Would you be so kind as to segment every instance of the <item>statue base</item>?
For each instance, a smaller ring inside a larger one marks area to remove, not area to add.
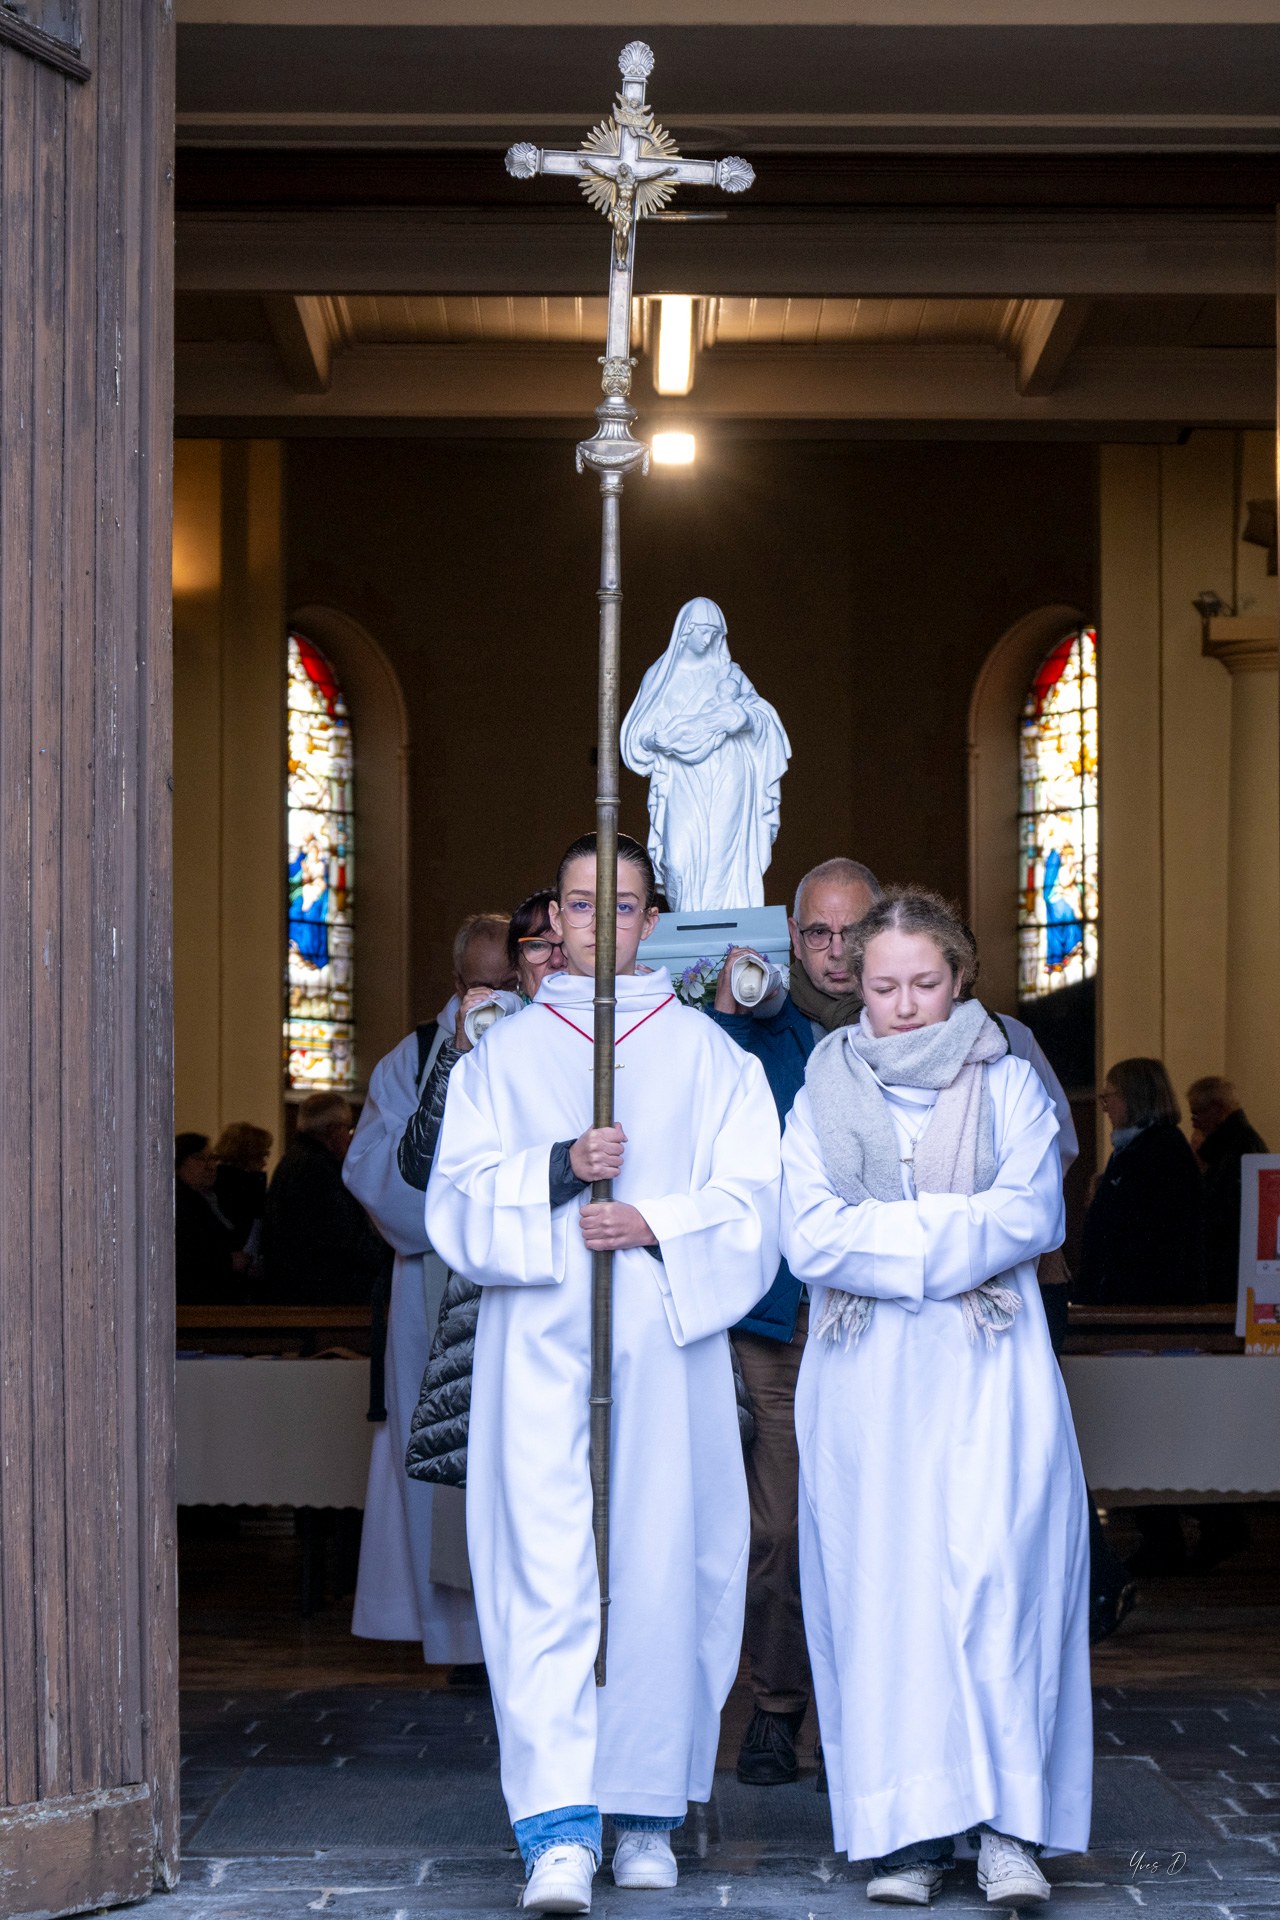
[[[638,962],[649,967],[667,966],[674,977],[701,959],[720,961],[729,947],[748,946],[786,971],[791,956],[786,908],[781,905],[761,908],[660,914],[654,933],[639,947]]]

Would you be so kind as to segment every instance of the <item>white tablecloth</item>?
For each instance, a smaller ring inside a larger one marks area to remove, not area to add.
[[[1280,1495],[1280,1360],[1249,1356],[1116,1354],[1065,1357],[1063,1364],[1088,1483],[1097,1494]],[[177,1363],[178,1503],[364,1507],[372,1429],[367,1420],[368,1361],[203,1357]]]
[[[368,1422],[369,1364],[367,1360],[210,1357],[179,1358],[176,1373],[178,1503],[184,1505],[265,1505],[325,1507],[364,1507],[373,1426]]]
[[[1242,1355],[1115,1354],[1064,1356],[1062,1366],[1074,1414],[1086,1479],[1094,1493],[1150,1492],[1157,1494],[1274,1496],[1280,1493],[1280,1360]]]

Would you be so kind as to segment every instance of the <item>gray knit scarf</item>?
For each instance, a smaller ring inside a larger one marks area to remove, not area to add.
[[[891,1202],[903,1198],[898,1135],[880,1085],[936,1090],[939,1095],[913,1154],[916,1192],[973,1193],[991,1188],[997,1171],[992,1142],[992,1107],[986,1067],[1009,1050],[1006,1038],[978,1001],[957,1004],[945,1022],[876,1039],[865,1021],[829,1035],[813,1050],[805,1078],[823,1157],[834,1191],[851,1206],[870,1198]],[[971,1343],[982,1329],[988,1347],[1011,1324],[1022,1303],[1017,1291],[996,1277],[959,1297]],[[858,1339],[871,1320],[875,1299],[829,1288],[814,1334],[848,1344]]]

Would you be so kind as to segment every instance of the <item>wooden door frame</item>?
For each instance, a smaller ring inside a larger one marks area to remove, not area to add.
[[[0,978],[8,1026],[0,1060],[0,1107],[11,1126],[0,1189],[6,1285],[1,1291],[0,1498],[0,1916],[68,1912],[133,1900],[177,1880],[179,1853],[174,1365],[171,948],[171,608],[174,9],[155,0],[82,0],[76,47],[11,14],[0,14],[0,253],[5,304],[0,331],[0,448],[7,486],[0,535],[5,696],[0,735],[5,760]]]

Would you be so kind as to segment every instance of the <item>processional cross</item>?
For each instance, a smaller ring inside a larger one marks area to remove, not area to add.
[[[637,414],[630,404],[632,285],[637,221],[662,210],[680,184],[716,185],[730,192],[742,192],[754,182],[754,169],[743,159],[693,160],[681,157],[671,136],[658,124],[644,96],[655,58],[647,45],[633,40],[618,56],[622,85],[610,113],[575,151],[544,150],[524,141],[509,148],[507,171],[522,180],[540,173],[577,179],[585,196],[610,222],[612,237],[606,349],[601,362],[604,399],[596,409],[597,431],[577,447],[576,467],[599,475],[602,503],[599,615],[596,932],[593,1125],[612,1125],[614,1063],[621,574],[620,557],[620,496],[627,473],[648,470],[649,447],[630,433]],[[594,1531],[601,1600],[601,1625],[596,1667],[597,1686],[605,1683],[609,1594],[609,1494],[612,1391],[612,1253],[593,1252],[590,1447]],[[592,1200],[611,1199],[612,1182],[593,1183]]]

